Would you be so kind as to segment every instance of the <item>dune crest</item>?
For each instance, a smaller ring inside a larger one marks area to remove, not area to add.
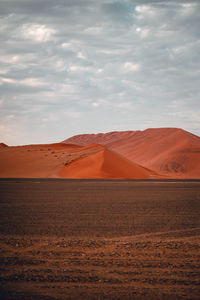
[[[159,178],[158,174],[142,167],[129,161],[120,155],[112,151],[107,149],[106,147],[102,147],[98,152],[77,160],[69,165],[64,167],[59,173],[60,176],[66,178],[106,178],[127,179],[136,179]]]
[[[9,146],[4,143],[0,143],[0,148],[5,148]]]
[[[81,135],[75,136],[61,143],[19,146],[8,146],[0,142],[0,177],[41,177],[46,178],[53,177],[76,178],[122,178],[126,179],[165,178],[200,178],[200,137],[178,128],[155,128],[142,131],[131,131],[102,133],[98,134]]]
[[[99,143],[106,146],[108,149],[113,150],[133,162],[155,171],[156,172],[165,176],[169,176],[175,178],[200,178],[200,137],[178,128],[152,128],[142,131],[135,131],[113,132],[96,134],[78,135],[64,141],[64,143],[73,142],[74,144],[85,145],[89,143]]]
[[[159,178],[159,175],[127,160],[127,159],[116,153],[107,149],[105,146],[97,144],[92,144],[85,146],[80,146],[72,144],[57,143],[57,144],[17,146],[15,147],[1,148],[0,155],[0,177],[39,178],[90,178],[109,178],[132,179]]]

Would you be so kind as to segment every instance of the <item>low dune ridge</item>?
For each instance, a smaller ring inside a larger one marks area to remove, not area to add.
[[[0,143],[0,148],[5,148],[9,146],[4,143]]]
[[[67,144],[71,142],[78,145],[84,146],[89,144],[96,143],[104,145],[107,145],[113,142],[118,141],[125,138],[131,138],[129,137],[136,135],[134,134],[141,131],[116,131],[112,132],[105,133],[89,134],[84,134],[76,135],[67,139],[62,142]]]
[[[118,153],[125,157],[131,161],[165,176],[169,176],[173,178],[200,178],[200,137],[178,128],[151,128],[143,131],[135,131],[113,132],[102,134],[103,133],[98,134],[78,135],[64,141],[64,143],[71,142],[75,144],[86,145],[93,142],[97,142]]]
[[[76,155],[76,151],[81,147],[73,144],[68,145],[61,143],[56,143],[54,144],[44,144],[34,145],[16,146],[12,146],[0,149],[0,177],[15,177],[28,178],[41,177],[45,178],[54,177],[58,177],[57,173],[58,173],[65,163],[71,161]]]
[[[1,148],[0,155],[0,177],[38,178],[106,178],[136,179],[155,178],[159,178],[158,174],[142,167],[129,161],[120,155],[109,150],[104,146],[97,144],[92,144],[85,146],[80,146],[72,144],[56,143],[54,144],[48,144],[17,146],[5,148]]]

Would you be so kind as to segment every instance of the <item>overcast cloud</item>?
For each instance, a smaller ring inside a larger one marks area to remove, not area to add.
[[[151,127],[181,127],[200,136],[200,30],[200,1],[172,1],[102,0],[0,0],[0,141],[8,143],[9,145],[60,141],[75,134],[103,132],[119,130],[141,130]]]

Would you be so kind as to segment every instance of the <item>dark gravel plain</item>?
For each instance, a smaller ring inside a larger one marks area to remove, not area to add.
[[[199,299],[200,291],[200,181],[196,180],[89,180],[31,179],[0,179],[0,295],[1,299],[136,299]]]

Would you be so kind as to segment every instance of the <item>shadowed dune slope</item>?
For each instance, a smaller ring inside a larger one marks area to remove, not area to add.
[[[61,177],[70,178],[109,178],[134,179],[139,178],[143,179],[148,178],[159,178],[158,174],[142,167],[129,161],[120,155],[114,152],[109,150],[105,147],[102,146],[100,150],[96,153],[90,155],[79,159],[68,166],[63,167],[59,174]]]
[[[78,135],[64,141],[66,143],[71,142],[75,144],[84,145],[97,142],[108,147],[108,149],[113,150],[122,155],[131,161],[150,169],[161,174],[175,178],[200,178],[200,137],[194,135],[181,129],[175,128],[157,128],[153,129],[149,129],[142,131],[135,131],[113,132],[101,134]]]

